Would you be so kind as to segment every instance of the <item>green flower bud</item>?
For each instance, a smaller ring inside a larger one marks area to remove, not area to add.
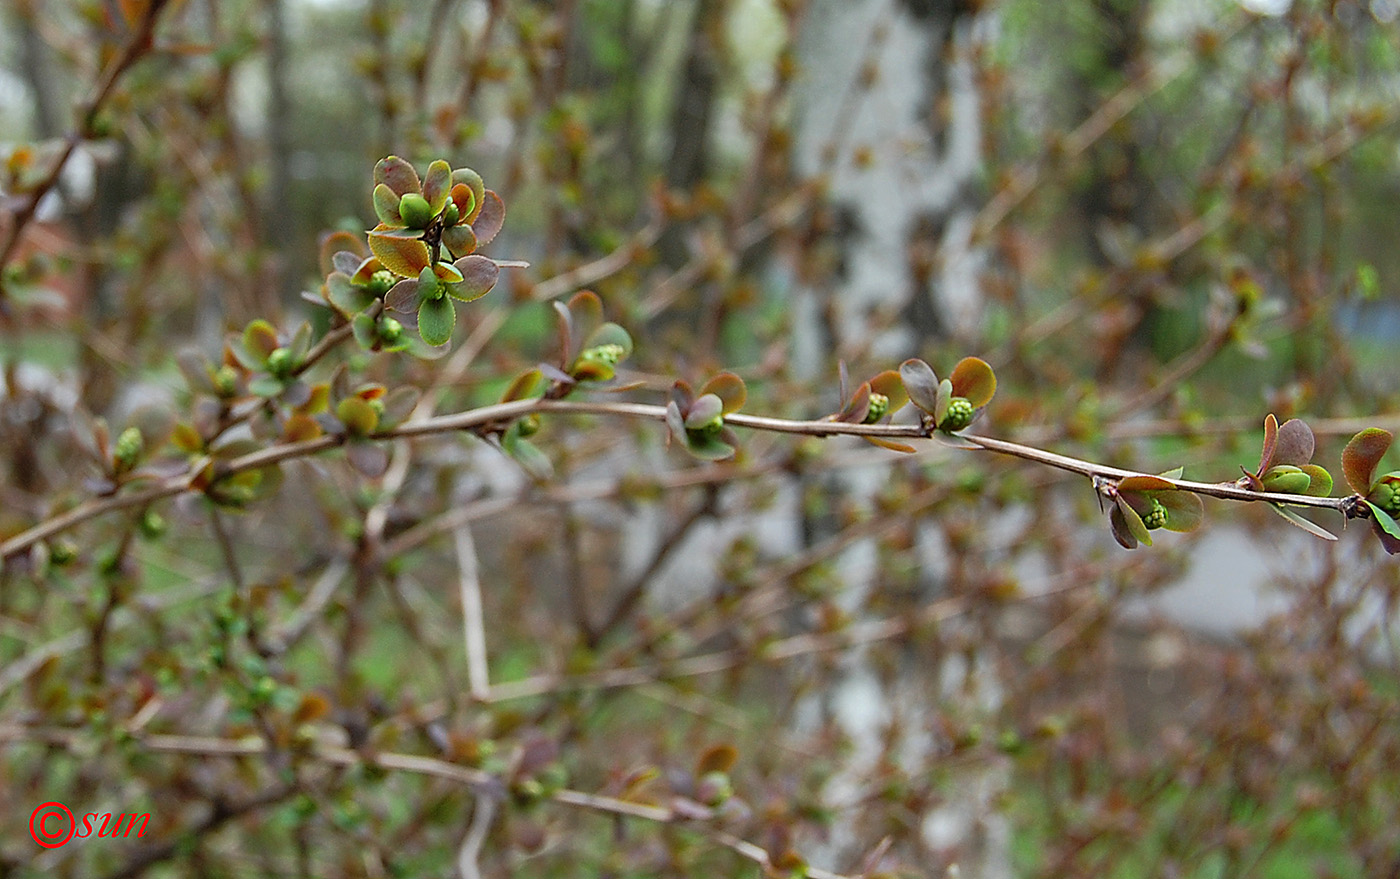
[[[1289,465],[1276,465],[1268,470],[1260,479],[1266,491],[1296,494],[1305,492],[1311,484],[1311,477],[1297,466]]]
[[[382,317],[379,322],[379,336],[386,343],[391,344],[396,344],[401,340],[403,333],[403,325],[397,320],[391,317]]]
[[[708,806],[714,807],[721,804],[733,796],[732,784],[728,774],[718,770],[713,770],[701,776],[696,785],[696,800]]]
[[[268,356],[266,366],[269,373],[278,378],[286,377],[291,371],[294,365],[292,352],[284,347],[279,347],[271,352]]]
[[[519,436],[524,437],[528,437],[537,433],[541,425],[541,420],[538,415],[532,413],[521,418],[518,423],[517,431]]]
[[[237,395],[238,372],[231,366],[223,365],[213,374],[213,383],[219,396],[227,398]]]
[[[868,411],[862,423],[867,424],[872,424],[876,422],[888,412],[890,402],[888,396],[881,394],[872,392],[869,397],[869,406]]]
[[[118,438],[114,448],[113,461],[117,472],[124,473],[134,468],[139,462],[144,452],[144,441],[140,430],[133,426],[125,429]]]
[[[384,403],[382,398],[372,398],[367,400],[367,402],[371,410],[375,412],[376,415],[382,418],[385,408]]]
[[[430,204],[421,194],[413,193],[407,193],[400,198],[399,211],[400,217],[407,227],[415,229],[424,229],[433,221],[433,214]]]
[[[443,222],[445,226],[451,226],[456,225],[461,216],[458,206],[453,202],[449,201],[444,211],[443,218]]]
[[[381,269],[381,270],[374,272],[366,286],[369,291],[377,297],[381,297],[397,283],[398,277],[388,270]]]
[[[578,358],[583,361],[605,364],[609,366],[615,366],[625,356],[625,350],[621,345],[613,343],[596,346],[583,351]]]
[[[1380,477],[1373,486],[1367,499],[1393,517],[1400,516],[1400,470]]]
[[[49,554],[50,562],[56,566],[62,566],[72,563],[77,557],[78,552],[76,544],[66,538],[62,538],[49,543]]]
[[[951,432],[961,430],[967,427],[971,422],[975,413],[975,409],[968,399],[961,397],[955,397],[950,401],[948,410],[943,420],[937,427],[941,430]]]
[[[1164,527],[1168,521],[1168,512],[1162,503],[1156,497],[1150,498],[1151,507],[1147,514],[1142,516],[1142,521],[1148,530],[1154,530]]]
[[[143,536],[149,539],[155,539],[161,537],[168,530],[166,520],[158,513],[153,510],[147,509],[138,521],[138,526]]]
[[[688,428],[688,432],[694,434],[707,437],[717,435],[723,428],[723,414],[716,416],[709,421],[698,427],[694,428]]]

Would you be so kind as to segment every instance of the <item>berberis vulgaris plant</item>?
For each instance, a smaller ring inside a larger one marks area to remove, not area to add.
[[[843,371],[841,410],[820,420],[800,421],[741,414],[748,393],[742,378],[728,371],[713,375],[696,388],[678,377],[665,404],[571,399],[581,392],[636,390],[618,381],[618,368],[633,352],[633,338],[621,325],[604,319],[600,298],[586,290],[556,304],[560,357],[517,376],[495,406],[416,420],[409,417],[419,397],[416,389],[357,380],[344,363],[319,381],[307,376],[337,345],[351,339],[366,350],[439,358],[451,344],[459,307],[491,292],[504,269],[527,264],[476,253],[503,228],[506,206],[475,171],[435,160],[420,174],[404,159],[391,155],[375,164],[372,195],[378,223],[362,238],[339,231],[322,239],[323,284],[303,298],[334,313],[332,328],[315,341],[307,323],[287,334],[260,318],[226,342],[219,362],[185,354],[179,361],[195,400],[191,416],[170,431],[170,445],[187,458],[179,467],[133,425],[111,443],[105,423],[94,426],[93,453],[102,471],[97,497],[21,532],[0,545],[4,560],[42,551],[62,532],[95,516],[123,508],[146,509],[161,497],[199,491],[220,507],[242,508],[270,495],[281,483],[280,462],[340,447],[364,476],[379,477],[389,464],[383,441],[397,437],[465,430],[500,447],[537,480],[550,477],[550,460],[529,441],[545,415],[569,413],[652,419],[667,424],[669,442],[706,461],[735,456],[740,440],[734,428],[818,436],[855,435],[896,451],[913,452],[910,439],[934,439],[959,448],[993,451],[1087,476],[1108,512],[1112,534],[1125,549],[1152,544],[1154,531],[1194,532],[1203,522],[1202,496],[1246,502],[1263,501],[1294,524],[1325,540],[1337,537],[1289,508],[1317,507],[1369,522],[1388,553],[1400,553],[1400,471],[1372,476],[1393,438],[1382,428],[1363,429],[1348,444],[1341,463],[1352,495],[1333,498],[1330,472],[1311,461],[1315,437],[1304,421],[1265,416],[1262,454],[1256,469],[1231,482],[1189,482],[1180,468],[1154,474],[1111,467],[968,431],[992,400],[998,384],[992,366],[976,356],[963,357],[943,379],[922,359],[910,359],[848,391]],[[908,401],[914,405],[915,423],[893,423]],[[247,421],[254,438],[231,431]]]

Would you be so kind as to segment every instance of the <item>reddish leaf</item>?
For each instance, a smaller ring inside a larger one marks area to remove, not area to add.
[[[474,204],[471,211],[463,214],[461,218],[463,222],[474,223],[482,208],[485,190],[483,181],[479,174],[470,168],[458,168],[453,171],[452,180],[454,187],[458,184],[466,184],[472,192]]]
[[[481,209],[471,222],[471,226],[475,233],[479,245],[485,245],[491,242],[503,227],[505,216],[505,206],[499,196],[493,190],[485,190],[484,199]]]
[[[693,775],[700,777],[711,771],[723,772],[729,772],[737,762],[738,752],[734,746],[726,743],[721,743],[708,748],[698,757]]]
[[[1135,492],[1172,490],[1174,487],[1172,483],[1160,477],[1143,475],[1125,477],[1118,482],[1119,491],[1130,491]]]
[[[289,417],[283,427],[282,436],[284,441],[293,443],[313,439],[321,435],[322,431],[320,425],[309,415],[298,413]]]
[[[887,396],[888,402],[887,414],[893,414],[905,405],[909,400],[899,373],[893,370],[886,370],[876,376],[868,383],[872,391]]]
[[[454,285],[450,284],[448,289],[452,296],[465,301],[473,301],[487,294],[494,286],[499,278],[500,270],[492,260],[479,255],[469,255],[458,260],[453,264],[462,277],[462,281]]]
[[[1264,436],[1259,467],[1252,475],[1259,477],[1272,466],[1277,447],[1278,425],[1275,415],[1271,413],[1266,416],[1264,423]]]
[[[417,174],[409,162],[399,157],[391,155],[379,161],[374,168],[373,176],[374,182],[384,184],[400,197],[407,193],[421,193],[421,184]]]
[[[474,252],[478,246],[478,241],[473,229],[469,224],[458,224],[444,230],[442,236],[442,243],[454,257],[463,257]]]
[[[348,253],[357,264],[363,253],[364,246],[362,241],[359,237],[344,231],[337,231],[322,236],[319,248],[319,267],[323,276],[341,267],[335,263],[340,253]]]
[[[868,381],[860,385],[840,412],[835,416],[835,420],[839,422],[858,424],[863,423],[869,411],[870,403],[871,386]]]

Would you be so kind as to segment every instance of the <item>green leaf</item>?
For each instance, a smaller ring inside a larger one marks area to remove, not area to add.
[[[1290,509],[1280,504],[1268,503],[1269,508],[1295,526],[1323,539],[1335,541],[1338,537],[1324,529]]]
[[[1199,529],[1204,517],[1204,506],[1201,498],[1194,493],[1180,490],[1160,491],[1154,495],[1168,512],[1168,518],[1164,527],[1168,530],[1181,533],[1188,533]]]
[[[515,378],[502,396],[500,402],[508,402],[530,398],[534,395],[542,380],[542,372],[537,368],[523,373]]]
[[[379,223],[388,226],[400,226],[404,225],[399,212],[400,197],[388,185],[381,183],[375,186],[372,197],[374,210]]]
[[[935,413],[940,382],[931,367],[925,361],[916,358],[907,360],[901,364],[898,371],[909,401],[919,409],[931,415]]]
[[[969,400],[976,409],[987,405],[993,397],[996,389],[996,378],[991,366],[978,357],[965,357],[956,365],[950,378],[952,385],[952,396],[960,396]]]
[[[1150,533],[1140,516],[1129,502],[1120,493],[1115,499],[1115,507],[1128,531],[1138,542],[1151,547],[1152,541]]]
[[[242,342],[246,351],[258,359],[260,364],[266,364],[268,356],[279,347],[276,331],[268,321],[260,318],[252,321],[246,327],[242,337]]]
[[[1319,465],[1313,464],[1304,464],[1299,468],[1309,475],[1310,483],[1305,493],[1310,496],[1321,497],[1326,497],[1330,495],[1335,481],[1329,471]]]
[[[747,398],[747,392],[745,384],[740,377],[733,373],[725,371],[718,374],[711,378],[700,388],[699,393],[702,399],[707,395],[714,395],[722,402],[722,414],[727,415],[737,411],[743,406]]]
[[[343,399],[338,403],[335,412],[336,416],[345,426],[348,434],[352,436],[367,436],[376,430],[379,419],[379,415],[367,400],[358,396],[351,396]]]
[[[258,374],[251,379],[248,386],[249,392],[257,396],[268,398],[275,397],[283,392],[284,385],[281,380],[266,374]]]
[[[1383,509],[1368,500],[1364,500],[1364,502],[1371,511],[1373,516],[1381,529],[1395,538],[1400,539],[1400,524]]]
[[[419,333],[424,342],[432,346],[442,345],[450,341],[455,323],[455,307],[451,298],[445,297],[440,299],[430,300],[425,299],[420,303],[417,316]]]
[[[692,432],[687,434],[685,443],[688,451],[697,458],[714,461],[726,459],[733,456],[737,451],[734,447],[716,437],[707,434],[699,435]]]
[[[430,164],[422,182],[422,195],[427,201],[433,216],[437,216],[446,205],[449,198],[452,185],[451,179],[452,169],[446,161],[439,159]]]
[[[1393,441],[1393,435],[1387,430],[1372,427],[1357,433],[1348,444],[1342,454],[1342,463],[1345,480],[1355,493],[1364,495],[1369,492],[1374,471]]]
[[[513,425],[505,434],[502,441],[502,447],[531,477],[538,481],[545,481],[553,476],[552,462],[542,451],[528,440],[519,436],[519,423]]]
[[[343,273],[335,272],[328,276],[326,282],[326,299],[345,315],[353,315],[361,312],[374,302],[375,298],[367,288],[353,285],[350,278]]]

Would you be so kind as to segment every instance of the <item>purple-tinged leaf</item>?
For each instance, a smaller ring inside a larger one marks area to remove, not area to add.
[[[1150,532],[1130,500],[1137,500],[1142,497],[1129,494],[1126,498],[1121,491],[1115,498],[1115,507],[1128,531],[1138,542],[1151,547],[1152,543]]]
[[[329,233],[322,236],[319,243],[319,254],[318,265],[322,275],[328,274],[333,270],[337,269],[345,271],[336,261],[338,254],[342,252],[349,253],[351,258],[357,261],[362,257],[364,250],[363,240],[357,236],[343,230]]]
[[[461,258],[453,264],[464,280],[456,284],[447,286],[449,293],[456,298],[469,302],[480,298],[488,293],[495,285],[501,272],[494,262],[480,255],[470,255]]]
[[[907,360],[899,366],[899,374],[909,400],[918,408],[931,415],[935,413],[940,382],[932,369],[926,362],[916,358]]]
[[[702,393],[691,406],[685,417],[685,428],[692,431],[704,428],[723,416],[723,402],[720,397],[712,393]]]
[[[356,471],[369,478],[377,478],[382,477],[388,468],[389,459],[387,450],[380,444],[362,440],[355,440],[345,444],[345,449],[347,460]]]
[[[481,208],[470,222],[478,240],[479,245],[483,246],[490,243],[497,235],[503,226],[505,217],[505,206],[500,197],[494,191],[487,189],[485,193]]]
[[[1117,542],[1126,549],[1135,549],[1139,544],[1120,507],[1116,504],[1110,511],[1110,521],[1112,534]],[[1130,515],[1137,516],[1129,510]]]
[[[419,302],[419,282],[417,278],[405,278],[394,285],[385,295],[385,303],[388,308],[397,312],[411,314],[416,314]]]
[[[863,423],[870,409],[870,401],[871,387],[869,381],[860,385],[841,411],[834,416],[834,420],[838,422],[857,424]]]
[[[1168,513],[1167,523],[1162,527],[1174,532],[1187,533],[1197,530],[1202,523],[1204,516],[1204,506],[1200,497],[1194,493],[1181,490],[1160,491],[1154,495]]]
[[[1155,476],[1142,475],[1125,477],[1118,482],[1119,491],[1131,491],[1133,492],[1174,490],[1173,484],[1165,479]]]
[[[533,397],[542,382],[542,374],[540,369],[532,369],[516,377],[511,383],[500,399],[502,403]]]
[[[1273,464],[1276,453],[1278,436],[1278,424],[1274,414],[1268,413],[1264,421],[1264,436],[1259,467],[1252,475],[1260,478]]]
[[[341,249],[334,253],[331,259],[331,269],[353,277],[359,270],[362,264],[366,261],[366,257],[345,249]],[[336,233],[347,235],[349,233]]]
[[[1301,419],[1290,419],[1279,428],[1274,456],[1273,465],[1281,464],[1299,466],[1310,462],[1315,449],[1315,439],[1312,431]]]

